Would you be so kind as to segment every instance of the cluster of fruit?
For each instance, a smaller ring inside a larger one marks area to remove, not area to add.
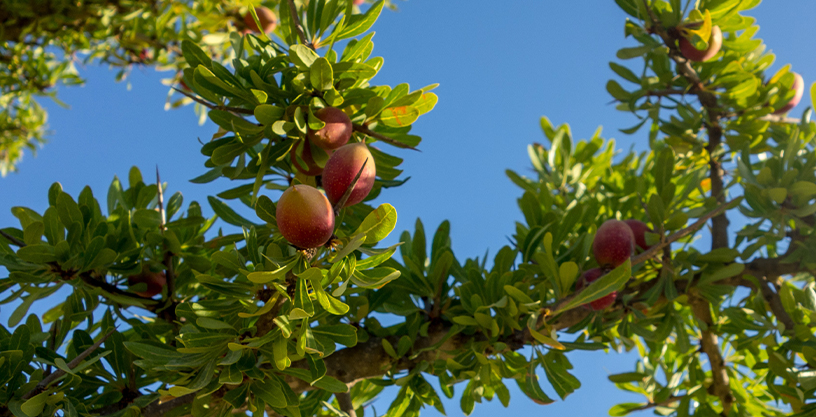
[[[321,180],[325,195],[315,188],[304,184],[293,185],[284,192],[277,203],[276,214],[277,226],[284,238],[296,247],[304,249],[320,247],[327,243],[333,234],[335,225],[334,207],[342,204],[341,200],[359,172],[360,176],[342,207],[347,207],[359,203],[367,197],[373,186],[376,173],[376,167],[372,156],[364,142],[348,144],[353,131],[351,119],[341,109],[326,107],[315,112],[315,116],[326,124],[319,130],[307,130],[307,139],[297,145],[303,147],[303,157],[307,167],[299,167],[295,150],[290,153],[294,167],[309,175],[322,175]],[[311,157],[311,148],[312,144],[327,153],[329,157],[323,168],[319,167]]]
[[[635,253],[636,247],[646,251],[652,246],[646,243],[646,232],[653,232],[644,222],[634,219],[623,221],[612,219],[603,223],[598,229],[592,245],[593,254],[599,267],[585,271],[577,283],[577,290],[582,289],[598,279],[611,270],[621,265]],[[605,296],[591,302],[585,306],[596,311],[606,309],[614,303],[618,292],[613,292]]]
[[[715,56],[720,51],[723,41],[723,35],[719,26],[713,26],[711,32],[707,48],[702,50],[698,49],[685,37],[681,37],[678,45],[681,53],[687,59],[694,62],[704,62],[709,60]],[[797,73],[793,73],[794,77],[794,81],[791,87],[794,92],[794,96],[783,106],[772,113],[778,115],[785,114],[798,105],[804,94],[805,83],[801,75]]]

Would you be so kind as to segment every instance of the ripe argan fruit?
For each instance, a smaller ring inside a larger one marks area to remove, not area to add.
[[[262,6],[254,8],[264,33],[270,33],[276,28],[277,22],[277,18],[274,12],[267,8]],[[251,13],[247,12],[244,16],[243,19],[246,26],[250,31],[257,33],[261,33],[261,31],[254,21]]]
[[[711,35],[708,41],[708,48],[704,50],[697,50],[689,40],[682,36],[679,41],[679,47],[683,56],[688,59],[695,62],[703,62],[708,60],[715,56],[720,50],[722,46],[723,38],[721,29],[717,26],[712,26]]]
[[[609,269],[614,268],[622,264],[634,254],[635,237],[630,227],[625,222],[613,219],[610,219],[603,223],[599,228],[594,239],[592,247],[593,253],[597,262],[602,269]]]
[[[325,244],[330,238],[334,230],[335,220],[332,208],[326,197],[316,188],[302,184],[298,184],[287,189],[278,200],[276,211],[276,220],[278,228],[283,236],[293,245],[299,248],[306,249],[319,247]]]
[[[321,174],[324,170],[314,160],[311,147],[313,145],[304,140],[296,144],[290,152],[290,160],[293,166],[300,172],[308,176],[316,176]]]
[[[128,286],[134,286],[143,283],[147,284],[147,289],[145,291],[135,292],[134,293],[142,297],[151,298],[162,292],[163,287],[167,284],[165,272],[164,271],[158,272],[152,272],[147,268],[143,268],[143,272],[136,275],[132,275],[128,277]]]
[[[353,131],[352,128],[352,123],[348,115],[341,110],[333,107],[325,107],[314,113],[315,117],[326,123],[324,127],[316,131],[309,129],[306,136],[316,145],[325,150],[331,150],[336,149],[348,143]]]
[[[373,157],[364,142],[346,145],[338,149],[331,155],[324,168],[322,179],[322,184],[330,201],[335,204],[341,199],[346,190],[351,184],[354,178],[365,162],[365,167],[362,172],[359,179],[344,206],[347,207],[359,203],[367,197],[373,186],[376,174],[376,169]]]
[[[581,290],[604,275],[603,271],[599,268],[593,268],[583,273],[577,283],[577,290]],[[598,311],[606,309],[615,302],[617,295],[617,291],[615,291],[603,297],[586,304],[585,307],[592,309],[590,310]]]
[[[635,237],[635,242],[643,251],[648,250],[651,246],[646,243],[646,238],[645,236],[646,232],[653,232],[645,223],[639,220],[633,219],[630,219],[623,221],[628,225],[632,231]]]
[[[804,81],[801,75],[797,73],[793,73],[794,77],[794,81],[790,89],[794,91],[794,95],[788,103],[779,109],[772,113],[776,115],[785,114],[798,105],[802,98],[804,93],[805,85]]]

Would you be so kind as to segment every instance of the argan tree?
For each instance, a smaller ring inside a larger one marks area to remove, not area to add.
[[[377,246],[395,228],[397,208],[366,203],[377,196],[384,200],[404,182],[399,155],[421,145],[411,126],[438,102],[432,86],[419,89],[371,84],[384,60],[374,55],[370,29],[386,4],[346,0],[270,1],[261,7],[215,2],[114,2],[5,2],[0,5],[0,65],[3,110],[0,149],[7,171],[18,161],[21,149],[44,138],[44,112],[32,101],[35,95],[53,95],[54,85],[76,83],[75,58],[123,66],[150,65],[173,70],[170,104],[191,103],[219,129],[201,148],[204,171],[193,183],[229,178],[232,187],[207,200],[216,217],[204,218],[201,206],[134,167],[125,183],[115,178],[101,203],[89,187],[72,197],[56,183],[42,195],[50,204],[43,214],[20,206],[12,210],[21,225],[0,229],[0,263],[9,273],[0,282],[3,303],[22,300],[0,332],[0,416],[228,416],[232,415],[359,416],[372,413],[368,405],[387,385],[400,387],[387,413],[389,417],[419,415],[424,406],[443,408],[440,395],[458,398],[466,415],[482,400],[509,402],[508,384],[513,384],[539,405],[551,403],[542,383],[563,399],[581,387],[568,358],[573,350],[634,350],[642,357],[633,371],[609,377],[621,389],[644,395],[643,402],[615,405],[611,416],[643,410],[674,416],[808,416],[816,414],[816,339],[811,328],[815,315],[816,129],[807,110],[802,119],[786,117],[804,95],[805,82],[786,66],[773,75],[767,71],[774,58],[754,36],[755,20],[742,14],[760,0],[615,0],[628,15],[624,32],[639,44],[619,50],[611,68],[620,77],[606,84],[619,109],[633,114],[638,123],[625,133],[646,132],[649,152],[621,153],[598,132],[588,140],[574,140],[569,126],[540,121],[547,143],[528,147],[534,176],[508,175],[521,188],[519,205],[525,221],[517,223],[511,242],[492,258],[458,259],[451,249],[448,221],[427,235],[420,221],[392,247]],[[46,305],[44,315],[27,314],[32,305]],[[231,225],[232,235],[214,231],[214,224]],[[62,287],[72,290],[64,301],[52,295]],[[708,237],[710,248],[692,244],[700,236]],[[239,215],[241,204],[252,209],[254,216]]]

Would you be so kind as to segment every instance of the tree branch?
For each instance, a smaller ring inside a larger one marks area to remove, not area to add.
[[[349,393],[336,393],[335,396],[337,400],[340,407],[341,411],[345,412],[350,417],[357,417],[356,412],[353,406],[352,399]]]
[[[66,372],[61,369],[57,369],[55,372],[42,379],[36,386],[22,397],[23,400],[27,400],[45,391],[52,382],[66,374]],[[86,358],[93,352],[98,349],[107,338],[115,332],[115,328],[100,338],[101,339],[79,354],[72,360],[67,365],[69,369],[74,369]]]
[[[294,28],[302,44],[307,46],[313,50],[314,50],[314,46],[310,43],[307,42],[304,34],[302,28],[294,0],[287,0],[289,10],[291,19],[292,19]]]
[[[0,230],[0,236],[1,236],[7,240],[12,244],[21,248],[26,246],[25,242],[22,241],[10,235],[1,229]]]
[[[709,137],[708,147],[711,189],[711,196],[722,205],[725,201],[724,185],[722,174],[720,150],[722,139],[723,129],[720,123],[723,113],[713,92],[707,90],[688,60],[683,57],[676,45],[676,36],[672,36],[662,26],[660,21],[651,9],[648,0],[643,1],[652,24],[652,30],[662,38],[664,43],[669,49],[669,55],[676,64],[678,72],[691,84],[691,92],[697,95],[700,102],[706,110],[708,118],[706,125]],[[708,357],[712,370],[713,381],[709,391],[720,398],[723,408],[723,414],[727,416],[734,401],[734,397],[730,390],[729,379],[723,358],[719,350],[718,336],[710,330],[713,325],[709,304],[707,300],[692,293],[688,295],[692,311],[701,325],[701,339],[702,349]],[[712,250],[729,247],[728,230],[729,221],[724,212],[712,217]]]
[[[353,124],[353,130],[359,132],[377,139],[390,144],[397,147],[405,149],[410,149],[418,151],[418,149],[408,145],[404,144],[393,139],[380,133],[374,131],[362,125],[357,124]]]
[[[663,97],[673,95],[685,95],[690,93],[686,90],[682,89],[666,89],[668,90],[647,91],[645,95],[648,96]]]

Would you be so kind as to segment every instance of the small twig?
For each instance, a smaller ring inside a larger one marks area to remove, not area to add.
[[[182,90],[172,86],[172,89],[187,97],[211,110],[219,110],[226,111],[238,114],[255,115],[253,110],[236,107],[225,106],[213,104],[194,95],[188,92]]]
[[[166,221],[166,213],[164,207],[163,189],[160,177],[158,165],[156,167],[156,179],[158,199],[158,206],[161,218],[159,228],[160,226],[160,231],[163,235],[164,233]]]
[[[53,382],[67,373],[61,369],[59,369],[42,380],[30,391],[21,398],[25,400],[29,399],[36,395],[43,392]],[[109,336],[113,334],[116,330],[114,329],[109,332],[98,341],[77,356],[67,364],[69,369],[73,369],[79,365],[84,359],[101,346]]]
[[[650,96],[663,97],[673,95],[682,95],[691,94],[687,90],[681,89],[666,89],[668,90],[647,91],[645,95]]]
[[[339,216],[340,210],[342,209],[352,193],[354,188],[358,182],[365,167],[369,159],[367,157],[364,162],[352,181],[346,189],[344,193],[340,199],[335,203],[333,209],[335,216]]]
[[[657,402],[651,402],[642,406],[633,409],[627,410],[630,412],[641,411],[661,406],[665,406],[674,402],[682,400],[686,396],[670,396],[669,398],[663,401]]]
[[[302,28],[298,15],[296,6],[293,0],[287,0],[291,19],[292,19],[294,28],[302,44],[314,50],[314,46],[310,43],[307,42],[304,34]]]
[[[26,246],[25,242],[22,241],[10,235],[2,230],[0,230],[0,236],[4,237],[6,239],[12,244],[21,248]]]
[[[733,203],[733,200],[720,205],[714,210],[700,217],[696,222],[689,226],[676,232],[668,237],[663,241],[651,247],[647,250],[639,254],[632,258],[632,264],[633,266],[641,263],[651,258],[658,253],[662,251],[663,248],[668,246],[672,243],[690,234],[696,230],[704,226],[707,221],[725,211],[727,207]]]
[[[157,400],[141,409],[141,415],[145,417],[160,417],[179,406],[180,406],[192,403],[198,393],[191,393],[167,401]]]
[[[359,132],[377,139],[390,144],[397,147],[407,149],[411,149],[416,151],[420,151],[415,148],[397,141],[389,137],[369,129],[363,125],[353,124],[353,130]]]
[[[758,120],[772,122],[770,123],[793,124],[800,124],[802,119],[796,118],[792,118],[782,115],[778,115],[770,114],[765,116],[760,117]]]
[[[346,413],[350,417],[357,417],[352,401],[350,394],[347,392],[342,393],[336,393],[335,396],[337,400],[341,410]]]

